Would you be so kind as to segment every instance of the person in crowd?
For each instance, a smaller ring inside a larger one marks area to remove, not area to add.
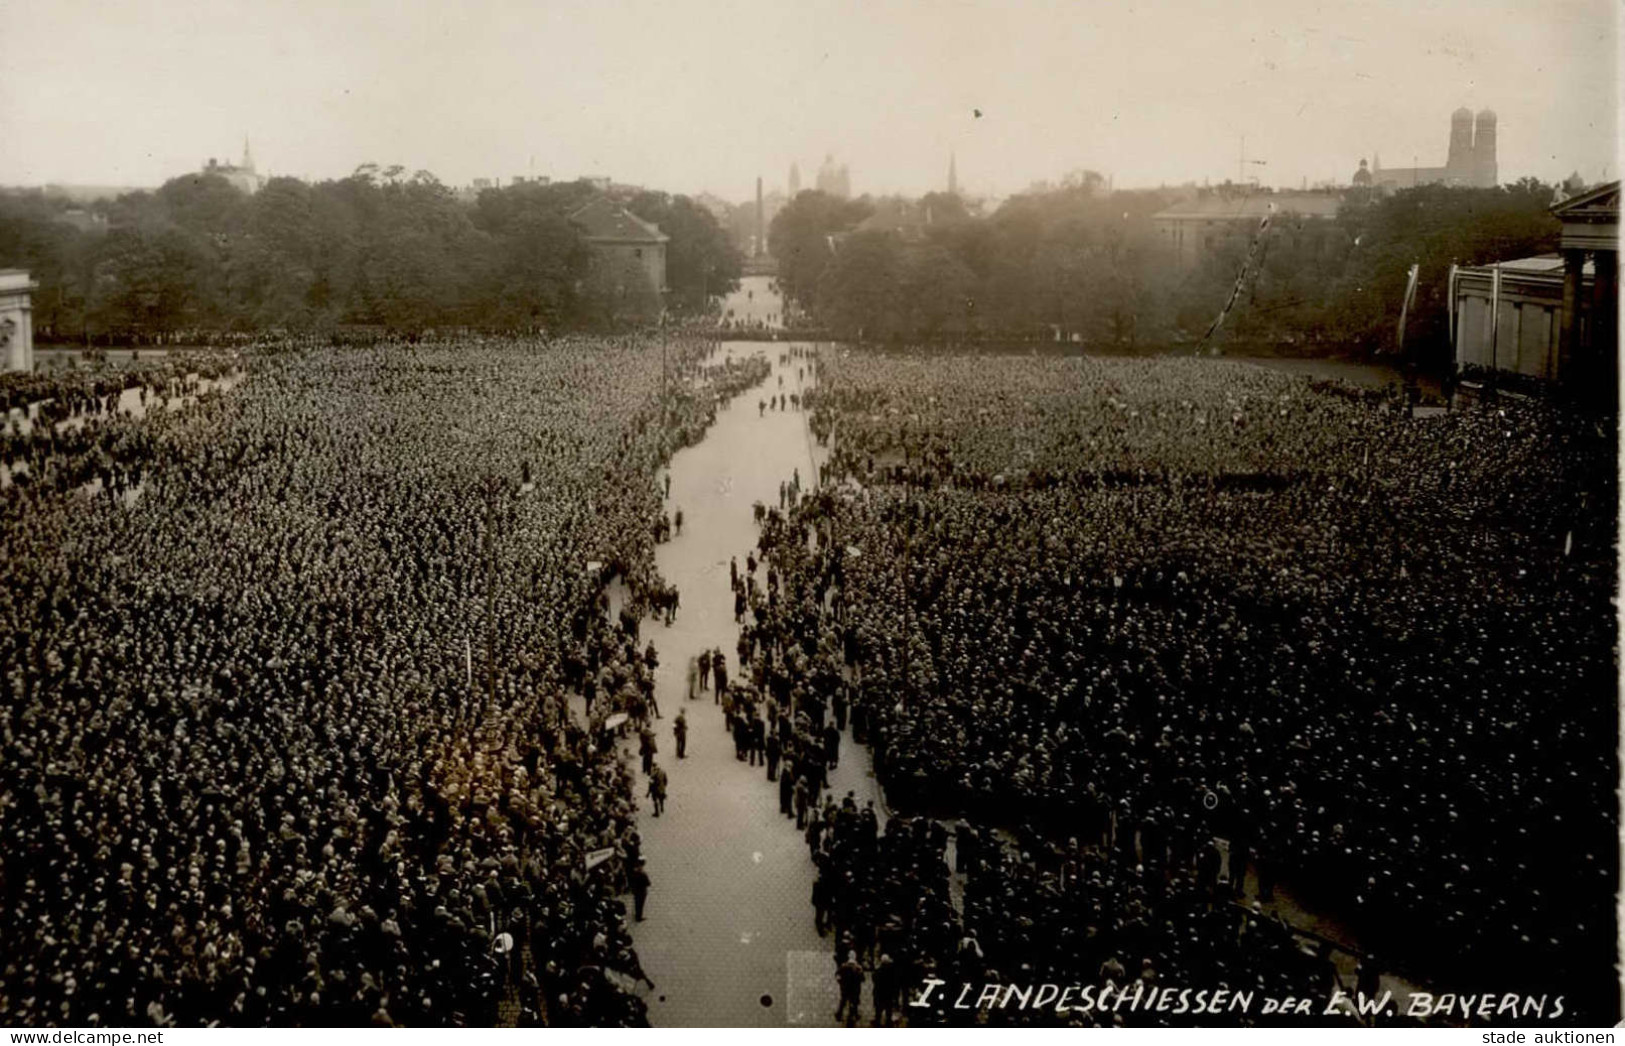
[[[634,863],[628,874],[629,889],[633,896],[635,908],[635,921],[644,922],[644,913],[651,882],[643,861],[639,860]]]
[[[651,801],[653,816],[658,817],[664,812],[668,781],[665,771],[657,765],[652,765],[648,771],[647,794]]]
[[[865,968],[858,962],[855,952],[848,951],[845,960],[837,967],[837,979],[840,997],[835,1019],[839,1022],[844,1021],[847,1027],[855,1026],[859,1018],[862,988],[866,977]]]

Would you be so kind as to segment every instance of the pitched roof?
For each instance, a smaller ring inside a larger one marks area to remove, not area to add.
[[[1243,197],[1201,196],[1176,204],[1153,215],[1153,220],[1258,220],[1269,214],[1280,215],[1292,213],[1313,217],[1335,217],[1341,202],[1340,196],[1324,193],[1258,193]]]
[[[1562,222],[1561,248],[1565,249],[1618,251],[1620,238],[1619,213],[1621,182],[1615,181],[1597,187],[1553,206],[1550,211]]]
[[[1556,275],[1561,277],[1565,269],[1565,262],[1560,254],[1544,254],[1477,266],[1460,266],[1458,272],[1490,273],[1498,265],[1504,274]],[[1594,275],[1594,263],[1588,259],[1584,264],[1584,275],[1589,276]]]
[[[582,229],[585,238],[590,241],[599,241],[629,243],[666,243],[669,239],[656,225],[644,221],[606,197],[598,197],[583,206],[570,215],[570,221]]]
[[[1557,217],[1571,220],[1583,217],[1588,219],[1611,218],[1617,221],[1621,190],[1621,181],[1615,181],[1601,185],[1555,204],[1551,209]]]

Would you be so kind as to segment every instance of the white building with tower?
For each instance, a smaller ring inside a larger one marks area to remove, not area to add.
[[[252,195],[263,187],[267,179],[257,172],[247,138],[245,136],[241,163],[237,165],[219,162],[216,158],[210,157],[200,173],[222,177],[235,187],[246,194]]]

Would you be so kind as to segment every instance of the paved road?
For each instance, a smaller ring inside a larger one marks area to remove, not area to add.
[[[666,815],[654,818],[645,798],[637,821],[653,882],[643,923],[634,924],[634,939],[644,968],[658,987],[643,991],[655,1026],[832,1026],[837,997],[830,940],[815,933],[810,900],[814,869],[801,834],[778,811],[776,786],[766,781],[764,771],[736,760],[711,691],[685,702],[687,662],[701,650],[721,647],[737,677],[728,558],[737,556],[741,570],[758,534],[752,515],[753,501],[777,504],[779,482],[798,469],[805,489],[823,455],[807,435],[803,412],[758,411],[757,402],[771,393],[801,391],[796,372],[806,361],[779,362],[789,343],[724,343],[718,357],[764,354],[775,366],[765,385],[742,395],[724,409],[700,446],[681,451],[672,462],[669,510],[683,509],[684,533],[656,550],[660,570],[682,593],[682,608],[671,628],[646,620],[642,633],[658,650],[659,762],[670,776]],[[831,784],[836,796],[852,790],[884,811],[866,753],[846,738]],[[1272,906],[1294,923],[1345,940],[1346,930],[1299,908],[1283,885]],[[690,723],[688,758],[677,761],[670,725],[681,707]],[[1401,995],[1409,984],[1384,981]]]
[[[741,278],[739,289],[726,297],[722,303],[724,316],[736,323],[765,326],[771,329],[783,327],[783,301],[771,290],[774,278],[765,276],[750,276]]]
[[[764,386],[743,394],[722,411],[702,444],[675,455],[668,509],[684,511],[684,532],[656,550],[660,570],[681,591],[682,605],[673,627],[647,622],[642,633],[658,650],[659,762],[670,775],[666,814],[656,819],[645,803],[638,824],[653,884],[643,922],[633,927],[641,962],[658,987],[644,993],[656,1026],[770,1026],[831,1024],[837,999],[830,942],[815,933],[810,900],[814,869],[802,836],[778,811],[777,786],[767,781],[763,769],[737,761],[711,691],[685,702],[687,661],[704,649],[721,647],[736,678],[736,633],[729,582],[729,556],[737,556],[741,571],[758,535],[751,508],[755,501],[777,505],[779,483],[798,469],[805,490],[816,475],[815,452],[800,411],[769,411],[759,417],[757,403],[768,395],[801,390],[796,371],[808,361],[779,362],[787,343],[724,343],[722,355],[764,354],[775,366]],[[831,784],[839,796],[852,788],[861,800],[878,797],[866,753],[847,740]],[[670,723],[683,707],[690,725],[687,759],[677,761]]]

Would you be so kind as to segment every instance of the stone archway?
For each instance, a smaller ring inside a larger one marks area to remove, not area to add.
[[[31,304],[33,291],[37,290],[39,285],[31,281],[27,270],[0,270],[0,358],[6,371],[33,371],[34,365]]]

